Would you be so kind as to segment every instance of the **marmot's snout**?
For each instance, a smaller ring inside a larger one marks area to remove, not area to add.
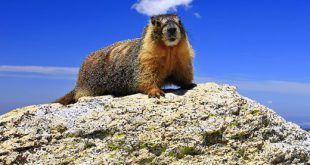
[[[167,34],[170,41],[174,41],[176,39],[177,25],[176,27],[175,23],[171,22],[169,22],[167,26]]]

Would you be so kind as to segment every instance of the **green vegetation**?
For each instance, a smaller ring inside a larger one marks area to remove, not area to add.
[[[139,161],[139,164],[143,165],[148,164],[149,165],[153,165],[154,164],[153,159],[154,161],[154,157],[147,157],[149,158],[144,158]]]
[[[67,134],[66,137],[69,138],[77,137],[77,136],[75,133],[71,133],[71,132]]]
[[[84,149],[86,149],[96,146],[95,144],[87,141],[86,143],[85,141]]]
[[[159,156],[165,152],[167,148],[166,146],[162,146],[161,144],[149,143],[145,143],[141,145],[140,148],[147,148],[149,151],[150,152],[156,155],[157,156]]]
[[[168,155],[171,157],[176,157],[177,159],[181,159],[187,155],[196,156],[194,155],[198,155],[201,153],[198,151],[193,147],[183,146],[185,147],[182,147],[178,148],[175,152],[171,151]]]
[[[246,157],[246,151],[243,147],[241,150],[240,148],[237,152],[238,155],[244,159],[247,160],[249,159],[247,155]]]
[[[64,125],[60,124],[56,126],[52,128],[51,127],[51,132],[54,133],[58,132],[61,133],[65,132],[67,129]]]
[[[222,143],[223,141],[223,129],[219,129],[221,130],[218,130],[211,132],[206,133],[203,135],[204,139],[204,145],[209,146],[219,143]]]
[[[124,141],[121,141],[117,142],[111,142],[107,144],[107,147],[111,150],[117,150],[124,149],[124,146],[125,142]]]
[[[251,113],[253,116],[257,116],[261,114],[261,110],[257,109],[253,109],[251,112]]]
[[[216,116],[214,114],[210,114],[209,113],[208,118],[214,118]]]
[[[125,135],[121,133],[116,135],[115,136],[115,140],[120,140],[125,138]]]
[[[237,152],[237,154],[241,156],[242,157],[243,157],[245,153],[245,149],[239,149]]]
[[[119,146],[114,143],[110,142],[112,143],[108,143],[107,146],[110,150],[118,150],[119,148]]]
[[[239,140],[243,140],[249,138],[250,134],[243,132],[239,132],[241,133],[238,133],[232,136],[231,139]]]
[[[240,125],[238,122],[232,122],[228,125],[232,127],[236,127]]]

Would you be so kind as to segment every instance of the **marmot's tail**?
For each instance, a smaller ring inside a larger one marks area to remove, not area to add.
[[[75,97],[74,99],[75,95],[75,91],[73,90],[71,91],[64,96],[60,98],[53,102],[55,103],[59,103],[65,105],[72,104],[76,102]]]

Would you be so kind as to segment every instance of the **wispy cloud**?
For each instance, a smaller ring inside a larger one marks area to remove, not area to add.
[[[301,127],[309,130],[310,128],[310,122],[297,122],[297,124],[301,126]]]
[[[231,80],[225,80],[212,77],[197,77],[196,76],[195,81],[200,83],[205,82],[212,82],[225,83],[233,85],[237,87],[238,89],[251,91],[272,92],[282,93],[295,94],[310,94],[310,83],[297,82],[289,81],[268,80],[237,80],[239,79]]]
[[[189,8],[193,0],[140,0],[132,6],[132,8],[136,9],[138,12],[149,16],[154,15],[161,14],[165,14],[170,11],[177,11],[177,7],[179,6],[183,6],[187,8]]]
[[[58,75],[55,74],[51,75],[43,75],[29,74],[25,74],[19,73],[15,74],[11,74],[5,73],[7,74],[0,74],[0,77],[9,78],[19,78],[36,79],[48,79],[65,80],[76,80],[77,76],[73,75],[64,75],[66,74]]]
[[[0,65],[0,77],[11,77],[30,78],[34,78],[63,79],[75,79],[78,72],[79,68],[73,67],[63,67],[43,66],[16,66],[4,65]]]
[[[287,81],[277,81],[272,80],[268,81],[237,81],[236,80],[235,85],[241,89],[245,90],[258,91],[272,92],[285,93],[291,93],[306,94],[310,94],[310,83],[293,82]]]
[[[294,82],[290,81],[262,80],[256,80],[258,81],[252,80],[228,80],[211,77],[196,77],[195,80],[197,83],[210,82],[225,83],[237,86],[237,88],[242,90],[257,91],[269,92],[286,93],[310,94],[310,83]],[[76,79],[79,68],[75,67],[66,67],[44,66],[20,66],[0,65],[0,77],[9,77],[32,78],[40,78],[63,79]]]
[[[193,13],[196,18],[201,18],[201,15],[197,12],[195,12]]]
[[[78,70],[78,68],[74,67],[58,67],[40,66],[14,66],[4,65],[0,65],[0,72],[22,72],[35,73],[52,74],[77,74]]]

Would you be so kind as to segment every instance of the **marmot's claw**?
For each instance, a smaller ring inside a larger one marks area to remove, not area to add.
[[[193,88],[197,86],[197,84],[193,83],[188,84],[183,86],[181,86],[181,90],[182,89],[188,90]]]
[[[161,96],[165,97],[165,94],[162,90],[160,93]]]
[[[149,91],[151,92],[148,93],[149,98],[160,98],[160,96],[163,96],[164,98],[165,94],[162,90],[158,89],[153,89]]]

